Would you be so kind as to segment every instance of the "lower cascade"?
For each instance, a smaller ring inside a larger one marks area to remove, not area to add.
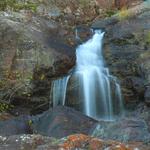
[[[78,46],[76,50],[76,67],[72,74],[69,75],[54,81],[53,82],[51,90],[51,98],[53,102],[53,107],[60,105],[65,105],[73,107],[78,110],[91,117],[95,119],[100,119],[111,120],[118,116],[123,115],[123,105],[121,91],[120,86],[115,77],[109,74],[109,70],[105,67],[104,59],[102,53],[102,42],[104,34],[101,30],[95,30],[93,37],[86,42]]]

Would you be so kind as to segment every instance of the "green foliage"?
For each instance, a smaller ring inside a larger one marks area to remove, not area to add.
[[[145,37],[145,42],[148,44],[150,44],[150,31],[148,31]]]
[[[132,15],[128,12],[130,11],[126,8],[122,8],[119,12],[118,14],[118,18],[119,20],[123,20],[128,18]]]
[[[85,7],[89,5],[90,1],[91,0],[79,0],[79,2],[80,6]]]
[[[22,9],[31,10],[34,12],[36,12],[37,6],[37,4],[30,2],[29,1],[25,3],[21,2],[23,3],[19,3],[15,0],[0,0],[0,10],[3,11],[8,10],[6,9],[11,9],[15,11],[18,11]]]
[[[16,0],[0,0],[0,10],[4,10],[3,11],[8,7],[14,7],[14,4],[16,4]]]
[[[14,10],[17,11],[22,10],[20,9],[33,10],[31,11],[36,12],[37,6],[36,4],[30,3],[24,4],[20,4],[16,3],[14,6]]]
[[[33,123],[32,120],[29,120],[28,123],[29,126],[32,126]]]
[[[13,108],[15,106],[12,105],[0,102],[0,112],[5,112]]]
[[[6,84],[6,80],[1,79],[0,82],[0,89],[4,87]]]
[[[110,17],[114,15],[115,13],[116,15],[116,11],[114,10],[110,10],[112,9],[108,10],[105,12],[106,16],[106,17]]]

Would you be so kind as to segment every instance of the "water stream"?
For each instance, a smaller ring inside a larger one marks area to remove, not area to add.
[[[102,30],[95,30],[94,33],[93,37],[86,42],[78,46],[76,50],[76,68],[72,75],[69,75],[60,79],[53,81],[51,93],[51,97],[53,101],[53,105],[54,107],[58,105],[68,105],[68,101],[71,101],[71,99],[74,99],[78,104],[80,108],[78,110],[82,111],[86,115],[96,119],[100,119],[111,120],[115,118],[117,116],[121,115],[123,111],[123,105],[121,91],[119,83],[118,83],[116,78],[109,74],[109,69],[105,67],[104,59],[102,53],[102,42],[104,34],[105,33],[100,31]],[[69,90],[71,80],[75,80],[73,81],[78,85],[75,90],[71,91],[75,94],[74,98],[73,97],[65,98],[69,95],[67,91]]]

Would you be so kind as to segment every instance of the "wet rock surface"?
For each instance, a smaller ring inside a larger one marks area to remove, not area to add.
[[[91,131],[95,126],[97,122],[96,120],[90,118],[75,110],[71,108],[63,106],[59,106],[57,107],[52,109],[35,118],[35,121],[33,118],[33,132],[36,133],[44,135],[53,137],[60,138],[67,136],[71,134],[80,133],[86,134],[90,134]]]
[[[148,132],[148,128],[144,120],[129,119],[125,118],[127,119],[120,120],[116,122],[117,121],[108,122],[104,122],[99,124],[99,125],[95,131],[95,136],[104,139],[110,139],[122,141],[126,142],[133,141],[131,142],[138,141],[149,142],[150,140],[150,133]]]
[[[117,140],[124,142],[137,142],[141,141],[142,142],[148,143],[150,142],[149,117],[150,112],[149,107],[145,106],[145,104],[143,103],[141,103],[133,110],[125,112],[125,115],[121,117],[123,118],[118,118],[117,120],[107,121],[100,121],[97,125],[97,127],[93,131],[93,135],[94,137],[98,137],[106,140],[110,139]]]
[[[128,11],[129,16],[122,16],[125,18],[121,18],[120,14],[111,17],[103,20],[99,20],[93,23],[93,28],[105,28],[104,49],[104,53],[107,65],[109,66],[111,73],[119,78],[122,89],[123,96],[126,104],[130,104],[128,106],[134,107],[139,101],[147,101],[144,98],[144,93],[146,92],[146,88],[149,83],[149,53],[150,49],[149,40],[150,20],[149,16],[150,11],[149,2],[144,4],[140,5]]]

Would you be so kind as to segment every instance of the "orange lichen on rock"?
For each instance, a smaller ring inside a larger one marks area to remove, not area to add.
[[[62,148],[66,150],[70,150],[70,149],[82,147],[82,144],[85,144],[89,142],[90,138],[89,136],[82,134],[77,134],[75,135],[70,135],[67,139],[63,144],[64,145],[61,145]]]
[[[127,149],[124,144],[119,145],[119,142],[111,141],[112,142],[108,141],[104,141],[100,139],[91,137],[83,134],[74,134],[76,135],[72,135],[68,136],[67,140],[61,145],[61,148],[64,150],[69,150],[77,148],[82,148],[86,149],[84,148],[91,150],[102,150],[107,147],[108,147],[113,150],[115,150],[116,147],[116,150],[129,150],[131,149]]]
[[[93,140],[92,138],[90,142],[89,140],[89,149],[92,150],[103,150],[104,146],[104,142],[102,140],[95,138],[93,138]]]
[[[76,135],[71,135],[67,137],[67,139],[62,143],[64,144],[60,145],[61,150],[72,150],[80,148],[82,149],[95,150],[102,150],[106,149],[111,150],[135,150],[135,146],[128,144],[127,145],[116,141],[110,140],[106,141],[96,138],[91,137],[87,135],[81,134],[74,134]]]

